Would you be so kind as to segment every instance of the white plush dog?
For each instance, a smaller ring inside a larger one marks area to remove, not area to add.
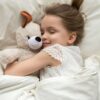
[[[35,55],[33,54],[36,54],[42,46],[41,36],[40,27],[38,24],[32,22],[31,15],[30,16],[27,12],[23,11],[25,12],[22,12],[22,16],[24,16],[24,20],[25,20],[23,25],[17,29],[15,34],[16,34],[17,47],[13,47],[8,49],[3,49],[5,50],[0,51],[0,74],[3,74],[5,69],[6,69],[7,65],[15,61],[16,60],[21,61],[29,58],[33,56]]]

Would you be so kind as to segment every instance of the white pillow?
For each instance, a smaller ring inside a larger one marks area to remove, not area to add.
[[[72,0],[36,0],[38,1],[40,5],[45,6],[52,5],[54,3],[59,3],[63,4],[64,3],[71,4]]]
[[[86,16],[86,18],[85,22],[86,20],[84,36],[82,43],[81,42],[80,47],[82,51],[84,57],[88,57],[95,54],[96,55],[100,55],[100,43],[99,45],[100,41],[100,0],[84,0],[84,1],[81,8],[81,12],[84,12]]]

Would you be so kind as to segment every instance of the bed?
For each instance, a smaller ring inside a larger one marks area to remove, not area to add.
[[[82,74],[81,72],[79,76],[77,76],[73,79],[66,77],[56,77],[44,80],[39,83],[38,82],[38,78],[31,76],[26,76],[22,77],[20,76],[0,75],[0,100],[50,100],[56,100],[54,99],[61,100],[100,100],[100,86],[99,88],[100,80],[100,33],[99,25],[100,23],[100,0],[84,0],[84,1],[80,9],[80,11],[86,15],[85,17],[84,15],[85,21],[85,30],[84,35],[85,33],[82,43],[78,46],[80,46],[84,60],[85,66],[87,68]],[[20,25],[21,20],[20,15],[20,11],[25,10],[29,12],[29,13],[33,15],[33,21],[38,23],[40,20],[43,14],[43,9],[47,6],[53,3],[59,2],[60,3],[66,3],[71,4],[71,0],[8,0],[1,0],[0,3],[0,14],[1,12],[0,19],[0,50],[11,47],[15,47],[17,45],[15,40],[15,36],[14,34],[16,30]],[[38,86],[38,88],[34,92],[35,87]]]

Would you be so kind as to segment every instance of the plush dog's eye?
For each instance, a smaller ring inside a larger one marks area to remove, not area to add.
[[[27,38],[30,39],[30,37],[31,36],[27,35]]]

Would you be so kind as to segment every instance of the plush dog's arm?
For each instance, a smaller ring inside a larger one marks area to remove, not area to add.
[[[18,59],[20,55],[18,54],[20,54],[19,49],[15,48],[16,49],[12,48],[14,49],[5,49],[1,51],[0,52],[0,74],[2,74],[4,69],[8,66],[7,65]]]

